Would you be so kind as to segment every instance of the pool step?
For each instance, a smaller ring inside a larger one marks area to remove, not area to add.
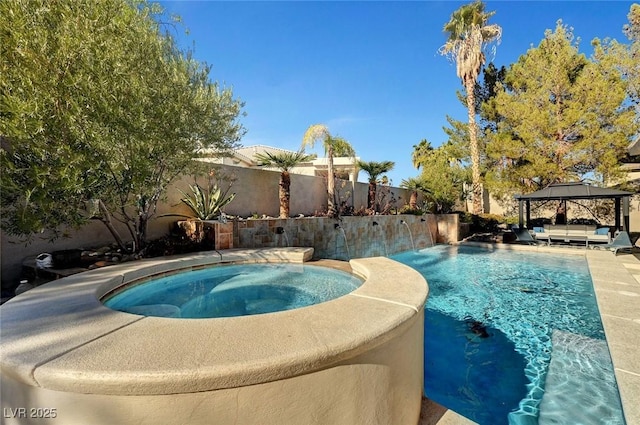
[[[545,391],[540,406],[539,425],[579,423],[585,425],[593,424],[624,425],[624,420],[621,414],[621,406],[609,353],[606,341],[566,332],[555,329],[552,333],[552,356],[545,383]]]

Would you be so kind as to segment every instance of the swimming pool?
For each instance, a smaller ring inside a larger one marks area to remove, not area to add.
[[[425,314],[425,396],[481,424],[624,424],[620,400],[588,269],[585,258],[503,250],[490,251],[467,247],[437,246],[416,252],[402,253],[391,257],[418,270],[428,281],[430,292]]]
[[[330,268],[298,264],[241,264],[212,267],[201,270],[184,272],[150,280],[124,288],[104,298],[105,306],[120,311],[147,316],[183,318],[202,318],[233,317],[283,311],[311,305],[334,299],[352,292],[362,284],[362,280],[351,274]]]

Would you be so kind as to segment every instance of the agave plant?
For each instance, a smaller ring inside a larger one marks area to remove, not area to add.
[[[195,218],[201,220],[210,220],[215,218],[220,215],[222,208],[235,199],[236,193],[232,193],[228,196],[228,190],[223,192],[217,185],[210,185],[206,190],[197,184],[189,185],[192,193],[187,193],[178,189],[183,196],[180,200],[191,209],[192,215],[174,214],[176,215]]]

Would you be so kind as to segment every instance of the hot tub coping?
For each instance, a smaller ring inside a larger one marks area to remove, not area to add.
[[[218,264],[262,262],[305,262],[312,258],[313,248],[249,249],[222,251],[222,262],[217,254],[209,252],[140,261],[90,271],[52,282],[22,294],[0,307],[3,345],[1,372],[27,385],[60,391],[93,394],[140,395],[190,393],[258,384],[306,374],[335,365],[383,343],[404,330],[424,307],[428,291],[424,278],[416,270],[384,257],[355,259],[350,262],[353,271],[365,279],[363,285],[352,293],[334,300],[294,310],[251,316],[209,319],[178,319],[139,316],[111,310],[98,300],[113,288],[145,276],[160,275],[176,268],[183,270],[196,269]]]

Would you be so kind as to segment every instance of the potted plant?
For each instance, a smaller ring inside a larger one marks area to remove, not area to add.
[[[204,221],[219,219],[223,217],[223,208],[235,199],[236,193],[229,194],[230,186],[224,190],[210,180],[207,188],[203,188],[195,181],[193,185],[189,185],[190,193],[178,189],[182,196],[180,201],[190,209],[191,214],[181,214],[177,213],[169,214],[165,214],[162,216],[174,216],[187,218],[187,220],[178,221],[177,226],[186,234],[188,238],[194,242],[199,243],[203,241],[205,236]]]

